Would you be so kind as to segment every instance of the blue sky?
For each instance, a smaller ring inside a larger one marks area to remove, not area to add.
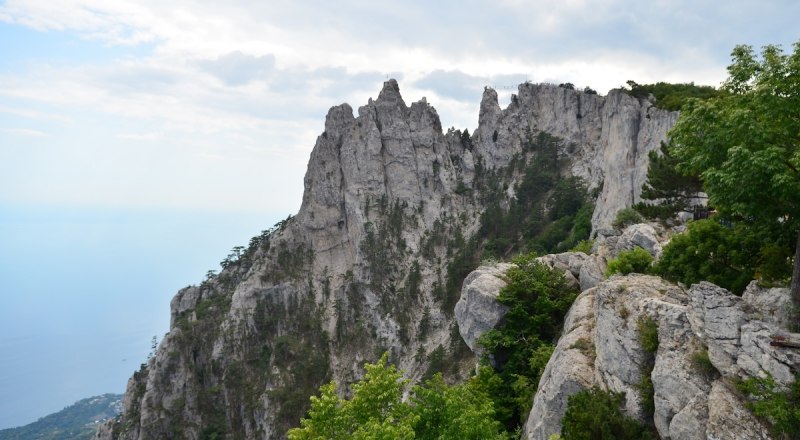
[[[510,87],[526,80],[590,86],[603,93],[632,79],[641,83],[664,81],[719,85],[733,45],[778,43],[787,48],[800,38],[796,25],[800,4],[793,1],[745,1],[519,0],[422,2],[311,1],[295,2],[99,0],[0,0],[0,274],[4,281],[0,287],[0,428],[24,424],[89,395],[123,391],[127,378],[149,352],[150,338],[168,331],[169,301],[178,288],[198,281],[235,247],[299,208],[307,159],[329,107],[347,101],[357,108],[376,95],[387,76],[397,78],[407,103],[425,97],[437,108],[444,126],[475,129],[482,87],[493,84],[507,103]]]

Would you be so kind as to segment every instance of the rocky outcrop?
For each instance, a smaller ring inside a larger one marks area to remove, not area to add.
[[[654,411],[652,419],[661,439],[748,438],[770,438],[767,429],[757,421],[730,389],[732,379],[771,374],[779,383],[787,384],[795,378],[790,373],[800,367],[800,359],[794,351],[769,346],[770,335],[786,331],[762,319],[762,312],[726,290],[708,283],[696,284],[686,291],[657,277],[641,275],[613,277],[582,293],[571,309],[565,322],[564,332],[540,382],[525,428],[525,439],[546,439],[559,430],[569,396],[594,385],[613,391],[625,393],[627,412],[642,418],[642,374],[648,374],[652,383]],[[657,326],[658,348],[653,355],[643,350],[639,328],[647,318]],[[706,352],[715,371],[709,371],[698,365],[698,358]]]
[[[499,263],[491,266],[481,266],[467,276],[464,281],[461,296],[455,307],[455,318],[458,325],[460,335],[473,353],[480,354],[480,348],[477,342],[481,335],[497,326],[507,311],[507,307],[497,302],[496,298],[500,291],[507,283],[504,278],[504,273],[514,265],[506,263]]]
[[[794,324],[792,318],[792,313],[795,307],[791,299],[789,289],[784,287],[775,287],[769,288],[759,286],[757,281],[753,280],[746,288],[742,296],[742,300],[757,310],[757,316],[762,320],[782,328],[791,328]]]
[[[428,369],[427,355],[446,352],[449,377],[467,374],[475,358],[454,331],[453,315],[462,280],[449,277],[450,264],[480,227],[480,216],[487,202],[480,192],[489,170],[498,178],[499,188],[508,188],[501,205],[506,207],[521,176],[511,166],[539,131],[563,138],[559,153],[570,162],[567,171],[600,191],[592,221],[595,230],[608,226],[617,210],[637,201],[646,172],[648,151],[656,149],[677,116],[617,91],[603,97],[549,85],[522,84],[508,108],[500,109],[494,90],[484,90],[478,128],[470,138],[455,129],[443,132],[437,111],[423,99],[407,106],[395,81],[387,81],[377,97],[355,111],[347,103],[331,108],[310,157],[302,205],[296,216],[279,223],[225,260],[221,272],[196,286],[180,290],[172,302],[171,327],[153,359],[129,381],[124,412],[109,438],[131,439],[168,438],[178,431],[187,438],[216,435],[232,438],[281,438],[288,427],[296,424],[319,385],[332,379],[343,385],[357,380],[362,362],[374,360],[375,352],[389,351],[391,360],[416,380]],[[577,267],[571,259],[564,264],[582,287],[599,283],[606,260],[596,258]],[[479,311],[460,308],[462,318],[472,313],[474,330],[482,327]],[[473,341],[480,331],[466,330],[467,339]]]
[[[565,153],[569,158],[573,175],[580,176],[594,188],[601,188],[592,220],[594,229],[608,228],[619,210],[640,201],[641,188],[646,179],[649,151],[657,149],[676,119],[678,112],[669,112],[656,108],[646,101],[640,101],[618,90],[613,90],[605,97],[577,92],[566,88],[527,83],[521,85],[508,108],[500,111],[495,91],[488,89],[484,94],[480,109],[479,127],[473,136],[481,147],[481,156],[488,167],[503,166],[525,140],[528,133],[540,130],[564,139],[567,146]]]

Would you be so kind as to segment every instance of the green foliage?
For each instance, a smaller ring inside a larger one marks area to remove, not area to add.
[[[687,175],[677,170],[678,161],[670,152],[666,144],[662,142],[660,152],[652,151],[648,153],[649,166],[648,167],[647,180],[643,186],[641,196],[643,201],[635,205],[634,209],[646,217],[665,220],[674,217],[678,212],[688,210],[698,198],[698,193],[702,192],[702,183],[696,174]]]
[[[402,373],[388,363],[388,357],[386,353],[374,364],[365,364],[366,373],[363,379],[352,386],[352,398],[342,399],[337,396],[336,384],[332,382],[320,388],[320,395],[311,397],[311,407],[307,417],[301,420],[301,427],[289,430],[288,435],[289,440],[386,439],[441,439],[445,438],[474,439],[504,439],[499,423],[493,420],[494,411],[490,400],[475,381],[452,387],[445,384],[441,376],[437,374],[423,385],[414,387],[411,398],[406,403],[402,399],[403,391],[407,381],[402,378]]]
[[[553,343],[560,333],[564,316],[577,295],[576,291],[568,287],[563,272],[551,268],[535,260],[534,255],[530,254],[514,259],[517,266],[506,273],[508,283],[498,296],[498,301],[510,308],[500,325],[481,336],[480,342],[491,355],[497,366],[496,372],[489,368],[481,370],[479,376],[495,403],[499,419],[512,431],[527,414],[541,375],[553,349]]]
[[[644,221],[642,215],[633,208],[624,208],[618,211],[613,222],[612,221],[612,226],[617,229],[622,229],[628,226],[635,224],[640,223]]]
[[[501,424],[493,419],[495,414],[492,402],[475,379],[461,385],[449,386],[444,382],[441,375],[437,374],[423,385],[414,387],[411,400],[412,410],[417,417],[414,429],[416,439],[432,440],[445,439],[500,440],[508,438],[503,432]]]
[[[655,354],[658,348],[659,343],[658,336],[658,325],[650,316],[644,316],[637,321],[637,328],[639,340],[644,351],[650,354]]]
[[[648,429],[638,421],[623,412],[624,394],[605,391],[597,387],[593,387],[569,397],[567,410],[562,422],[561,438],[565,440],[620,440],[649,439],[653,438]]]
[[[582,252],[586,254],[591,254],[592,247],[594,246],[594,240],[581,240],[569,251],[574,252]]]
[[[609,276],[616,274],[643,273],[649,273],[653,258],[649,252],[642,248],[636,247],[634,249],[620,252],[616,258],[609,261],[607,268],[606,275]]]
[[[800,232],[800,42],[793,44],[794,53],[786,54],[777,46],[769,45],[763,48],[759,58],[751,46],[737,46],[732,53],[733,63],[728,67],[729,77],[722,87],[725,93],[709,100],[688,102],[670,133],[669,151],[678,161],[677,169],[681,172],[700,176],[709,199],[709,205],[715,207],[723,218],[755,226],[771,231],[768,242],[795,249]],[[795,300],[800,299],[800,283],[792,288]],[[795,261],[795,279],[800,275],[800,261]]]
[[[718,371],[711,361],[707,349],[703,349],[692,354],[691,361],[692,365],[698,373],[707,378],[710,379],[718,375]]]
[[[628,88],[622,90],[632,96],[642,99],[652,94],[655,98],[654,106],[664,109],[674,111],[681,110],[686,103],[693,99],[703,100],[726,94],[725,93],[710,86],[699,86],[692,83],[683,83],[675,84],[660,82],[653,84],[639,84],[630,80],[627,82]]]
[[[754,229],[743,223],[738,223],[733,226],[724,226],[714,218],[691,222],[688,226],[687,231],[672,238],[668,245],[664,247],[661,258],[654,268],[654,272],[669,280],[691,285],[705,279],[740,295],[759,269],[763,267],[764,276],[770,279],[787,277],[790,272],[787,257],[789,250],[784,247],[780,257],[762,258],[758,258],[765,241],[764,233]],[[774,248],[769,245],[768,250]]]
[[[118,415],[118,409],[116,405],[121,405],[122,395],[104,394],[104,395],[83,399],[55,413],[43,417],[36,421],[25,426],[0,430],[0,440],[32,439],[51,440],[87,440],[93,438],[96,430],[96,421],[108,419]]]
[[[768,421],[771,426],[772,435],[776,438],[788,438],[793,439],[800,438],[800,381],[796,379],[790,386],[788,390],[783,390],[777,385],[771,375],[765,378],[751,378],[737,383],[737,388],[749,398],[747,405],[755,415]]]
[[[637,327],[638,339],[646,355],[641,367],[641,377],[640,382],[636,387],[640,394],[641,405],[643,413],[648,416],[652,416],[655,412],[654,389],[651,376],[655,365],[655,355],[658,349],[659,344],[657,323],[650,317],[644,314],[637,322]]]

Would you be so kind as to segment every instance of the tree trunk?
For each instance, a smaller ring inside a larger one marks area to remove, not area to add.
[[[791,283],[791,297],[796,310],[794,314],[797,314],[797,311],[800,306],[800,231],[798,231],[798,235],[795,252],[793,269],[793,273]]]

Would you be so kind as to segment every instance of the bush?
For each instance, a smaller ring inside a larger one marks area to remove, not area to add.
[[[336,384],[332,382],[320,388],[320,395],[311,397],[311,407],[306,418],[302,419],[300,427],[289,430],[288,435],[289,440],[316,440],[354,438],[367,440],[376,439],[425,439],[453,438],[477,440],[487,439],[503,440],[508,437],[502,432],[500,423],[494,420],[494,409],[491,401],[476,379],[453,387],[446,385],[439,373],[422,386],[415,386],[408,401],[402,401],[403,390],[407,381],[402,379],[402,372],[389,364],[385,353],[377,363],[365,365],[366,373],[363,379],[352,386],[349,400],[338,397]]]
[[[645,221],[641,214],[634,209],[629,207],[630,208],[625,208],[617,212],[615,219],[612,223],[612,226],[617,229],[622,229],[628,226],[639,223]]]
[[[592,247],[594,246],[594,240],[582,240],[576,244],[570,251],[573,252],[582,252],[586,254],[591,254]]]
[[[641,380],[636,386],[640,394],[641,410],[648,416],[652,416],[655,410],[654,389],[651,376],[655,365],[655,355],[658,349],[659,344],[658,333],[658,324],[650,317],[644,314],[637,322],[637,331],[639,341],[646,355],[640,368]]]
[[[691,361],[692,365],[698,373],[709,379],[713,378],[719,374],[718,371],[711,361],[707,349],[706,349],[693,353]]]
[[[638,421],[623,412],[624,394],[605,391],[595,386],[591,389],[582,391],[569,397],[567,410],[562,422],[561,437],[566,440],[576,440],[613,439],[617,440],[640,439],[652,439],[653,437],[645,426]]]
[[[620,252],[617,258],[611,260],[608,264],[606,275],[609,276],[616,274],[643,273],[649,272],[653,259],[649,252],[642,248],[637,247],[631,250]]]
[[[653,319],[645,315],[638,320],[637,325],[639,340],[644,351],[650,354],[655,354],[658,348],[659,343],[658,336],[658,325]]]
[[[668,280],[681,282],[688,285],[705,280],[727,289],[740,296],[748,283],[754,278],[761,246],[761,242],[756,233],[741,224],[730,226],[723,225],[714,219],[705,219],[690,223],[686,232],[675,236],[664,249],[660,260],[654,268],[654,272]]]
[[[737,389],[746,395],[750,400],[747,404],[748,408],[757,416],[766,419],[771,426],[772,435],[776,438],[786,438],[795,439],[800,438],[800,381],[796,379],[791,385],[788,391],[781,390],[772,377],[768,376],[767,378],[751,378],[737,383]]]
[[[563,318],[577,295],[576,291],[567,286],[563,271],[553,269],[535,260],[535,255],[529,254],[513,260],[518,265],[506,273],[508,284],[499,294],[498,301],[510,308],[500,325],[484,334],[479,340],[493,359],[498,371],[486,368],[481,371],[480,380],[485,383],[498,411],[498,417],[511,432],[526,418],[541,375],[553,350],[553,342],[560,336]]]

